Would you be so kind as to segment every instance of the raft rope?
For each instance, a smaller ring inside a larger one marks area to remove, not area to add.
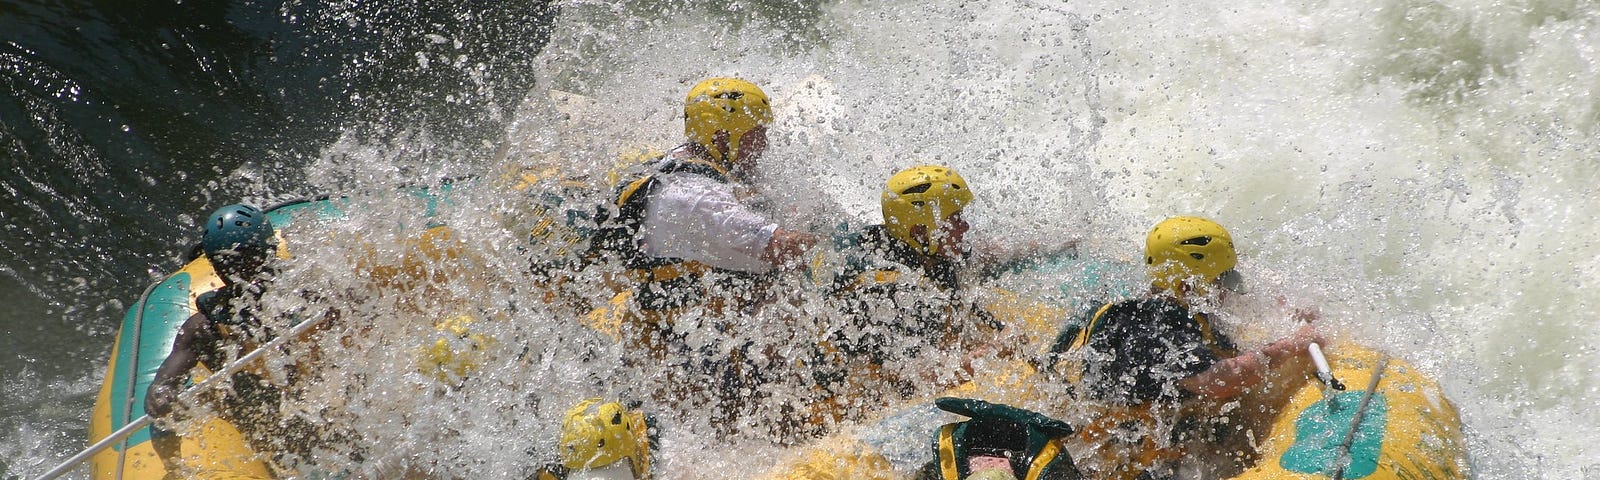
[[[332,317],[331,315],[321,315],[298,323],[285,334],[252,351],[179,394],[179,402],[185,402],[204,391],[222,383],[223,379],[230,377],[267,353],[280,348],[285,344],[316,325]],[[143,427],[149,425],[152,420],[148,415],[143,415],[85,450],[67,460],[35,480],[52,480],[63,475],[94,455]]]
[[[1338,463],[1332,476],[1333,480],[1343,480],[1343,475],[1345,470],[1353,460],[1350,456],[1350,450],[1356,433],[1363,419],[1389,360],[1388,355],[1382,355],[1372,375],[1368,386],[1354,415],[1349,429],[1339,447],[1340,453]]]
[[[139,363],[140,343],[142,339],[142,323],[145,311],[148,305],[148,298],[152,291],[165,282],[157,282],[146,288],[139,298],[138,305],[134,319],[129,355],[127,364],[128,372],[127,390],[124,392],[122,418],[126,419],[130,418],[136,395],[135,391],[139,372]],[[127,449],[127,435],[119,442],[117,468],[114,479],[123,480]]]

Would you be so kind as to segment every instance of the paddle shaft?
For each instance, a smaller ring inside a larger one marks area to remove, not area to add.
[[[179,402],[186,401],[215,385],[220,384],[222,379],[230,377],[267,353],[280,347],[311,328],[333,316],[322,315],[302,322],[293,327],[285,334],[252,351],[209,376],[204,380],[179,394]],[[37,480],[53,480],[70,471],[84,461],[151,423],[149,415],[143,415],[36,479]]]
[[[1373,396],[1387,366],[1390,358],[1386,355],[1381,357],[1371,376],[1368,386],[1351,421],[1350,427],[1347,431],[1340,445],[1340,455],[1333,476],[1333,480],[1343,480],[1344,473],[1352,461],[1350,454],[1351,446]]]
[[[1336,378],[1332,375],[1330,367],[1323,353],[1319,344],[1312,342],[1307,347],[1309,353],[1315,365],[1318,379],[1327,387],[1337,390],[1342,391],[1346,389],[1344,385]]]

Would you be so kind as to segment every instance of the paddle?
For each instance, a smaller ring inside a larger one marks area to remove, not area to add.
[[[331,315],[323,315],[302,322],[291,328],[287,333],[252,351],[209,376],[204,380],[179,394],[179,401],[184,402],[220,383],[222,378],[229,378],[247,365],[298,336],[313,327],[331,317]],[[148,425],[152,421],[147,414],[134,420],[36,479],[37,480],[51,480],[66,474],[81,463],[114,444],[123,438]]]
[[[1325,397],[1330,396],[1326,388],[1330,388],[1333,390],[1342,391],[1347,388],[1336,378],[1332,375],[1330,367],[1323,353],[1319,344],[1313,342],[1308,345],[1308,352],[1314,362],[1316,369],[1316,376],[1326,387],[1323,392]]]

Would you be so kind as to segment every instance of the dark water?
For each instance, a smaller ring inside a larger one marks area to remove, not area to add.
[[[0,379],[0,478],[37,475],[83,447],[89,411],[122,311],[156,275],[173,270],[187,244],[197,239],[196,221],[211,209],[242,200],[264,203],[319,193],[301,178],[304,166],[340,135],[358,132],[369,138],[420,130],[450,141],[436,142],[443,155],[478,155],[500,136],[509,113],[532,85],[532,60],[546,43],[555,9],[545,1],[430,2],[410,0],[327,5],[321,2],[0,0]],[[419,62],[419,54],[446,61]]]

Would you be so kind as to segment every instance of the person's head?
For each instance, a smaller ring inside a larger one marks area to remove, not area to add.
[[[704,147],[709,154],[725,168],[751,168],[765,150],[767,143],[766,128],[774,120],[768,96],[757,85],[745,80],[728,77],[717,77],[705,80],[694,86],[686,96],[684,110],[685,134],[692,141]]]
[[[619,402],[594,397],[581,401],[566,412],[561,431],[559,446],[562,465],[573,473],[567,478],[601,479],[646,478],[649,472],[649,446],[644,418],[640,412],[629,409]]]
[[[881,198],[884,223],[889,235],[907,244],[923,255],[937,255],[960,256],[963,237],[969,227],[961,213],[974,197],[965,180],[952,168],[941,166],[926,165],[908,168],[897,173],[889,179]]]
[[[1156,225],[1146,237],[1145,262],[1153,287],[1172,294],[1181,300],[1209,295],[1217,291],[1214,287],[1222,287],[1226,290],[1239,290],[1241,279],[1235,269],[1237,257],[1231,235],[1219,224],[1207,218],[1178,216],[1166,219]]]
[[[276,252],[275,229],[265,212],[255,207],[242,204],[236,204],[219,208],[210,215],[205,224],[202,242],[202,251],[225,282],[233,282],[235,278],[249,278],[257,275]]]

